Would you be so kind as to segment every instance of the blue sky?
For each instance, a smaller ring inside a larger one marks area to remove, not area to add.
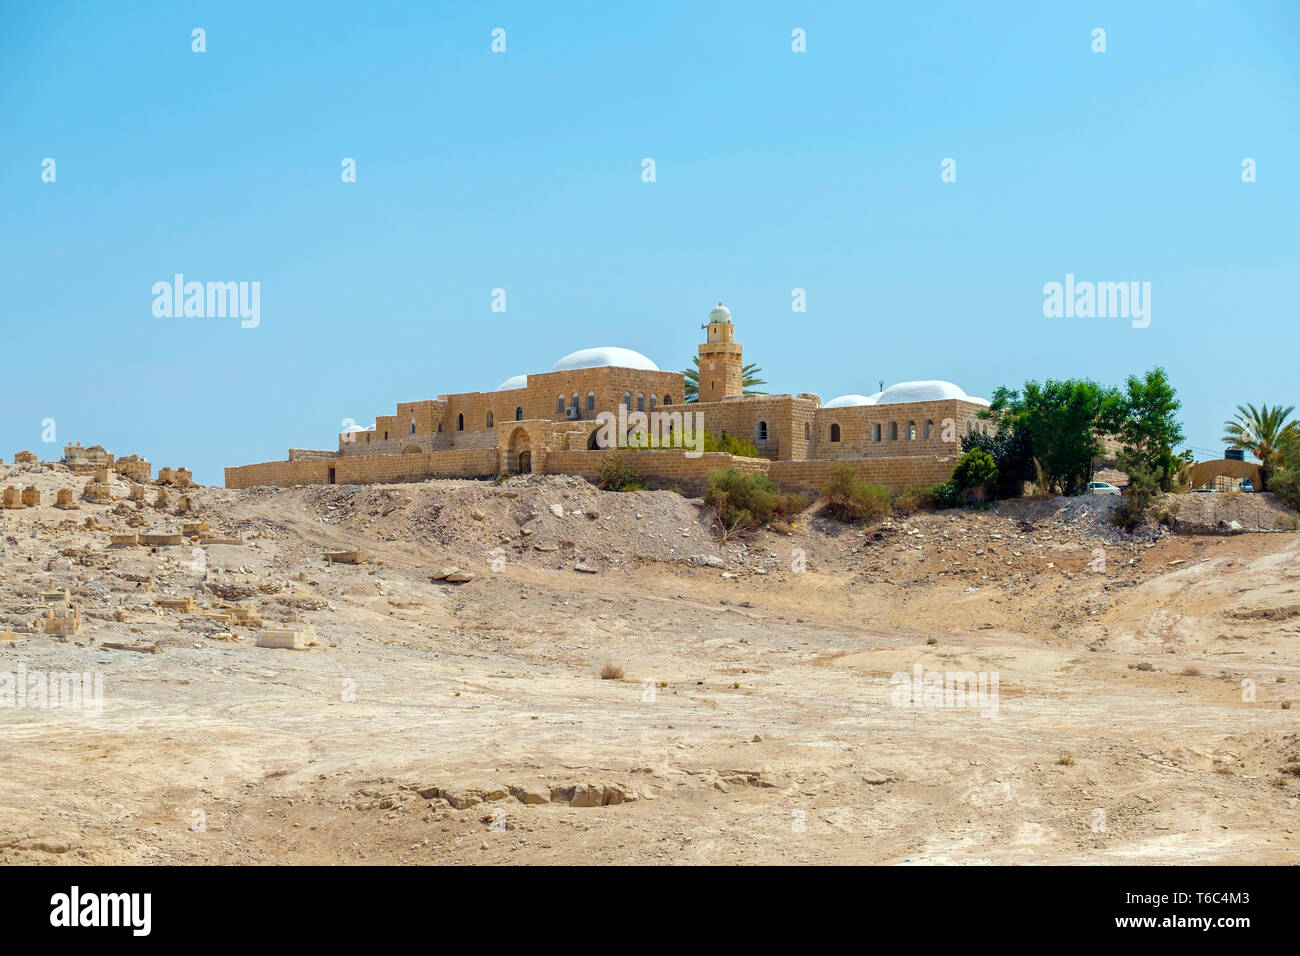
[[[718,299],[731,307],[746,359],[761,365],[772,392],[868,393],[882,380],[949,379],[977,396],[1029,378],[1080,376],[1118,385],[1128,373],[1165,365],[1179,390],[1189,442],[1207,458],[1220,452],[1221,423],[1239,402],[1297,404],[1300,183],[1300,3],[693,4],[49,3],[0,6],[0,280],[3,284],[0,455],[27,448],[54,459],[68,440],[145,454],[157,467],[188,465],[203,483],[221,483],[223,466],[285,457],[288,447],[332,448],[344,417],[368,424],[400,402],[492,387],[581,347],[616,344],[644,352],[664,368],[685,368]],[[180,271],[187,279],[261,282],[261,325],[243,330],[237,319],[154,317],[152,286]],[[1085,280],[1151,282],[1151,320],[1044,318],[1042,286],[1069,273]],[[58,447],[40,444],[44,418],[56,420]],[[343,158],[356,159],[357,182],[340,181]],[[791,52],[792,29],[806,30],[807,53]],[[806,289],[807,312],[791,312],[792,289]],[[1257,183],[1241,182],[1244,157],[1257,161]],[[958,181],[941,183],[941,162],[954,158]],[[506,30],[506,53],[491,52],[492,29]],[[492,289],[506,289],[507,312],[492,312]],[[206,30],[206,53],[191,52],[193,28]],[[41,182],[44,158],[56,160],[56,182]],[[656,160],[656,182],[641,181],[645,157]],[[1106,30],[1106,52],[1091,50],[1096,27]]]

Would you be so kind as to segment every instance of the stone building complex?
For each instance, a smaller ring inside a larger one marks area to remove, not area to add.
[[[684,403],[685,378],[682,372],[663,371],[638,351],[611,347],[584,349],[563,357],[546,372],[515,375],[492,391],[439,395],[436,399],[397,404],[395,414],[378,417],[373,427],[340,433],[337,451],[290,450],[288,460],[226,468],[226,487],[400,481],[439,477],[490,477],[515,473],[596,475],[604,458],[614,453],[629,457],[638,473],[655,485],[696,488],[711,471],[728,465],[768,475],[781,486],[821,489],[835,465],[847,461],[861,477],[897,488],[934,484],[950,476],[964,433],[988,427],[977,415],[989,403],[950,383],[937,381],[899,383],[870,396],[845,395],[823,403],[817,394],[745,395],[742,390],[742,351],[729,311],[720,303],[709,315],[704,342],[699,345],[698,402]],[[721,453],[698,454],[687,448],[644,450],[605,447],[606,419],[635,422],[636,413],[671,422],[674,429],[690,428],[698,413],[708,433],[748,438],[758,450],[759,458],[743,458]]]

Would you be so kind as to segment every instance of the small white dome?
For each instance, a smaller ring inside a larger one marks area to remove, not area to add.
[[[521,374],[510,377],[498,386],[495,391],[501,391],[525,388],[527,385],[527,374]]]
[[[711,323],[724,322],[731,322],[731,313],[720,301],[717,306],[709,313],[709,320]]]
[[[895,404],[949,400],[959,400],[988,405],[987,401],[970,397],[958,386],[949,382],[937,380],[898,383],[880,392],[874,404]]]
[[[633,350],[617,347],[597,347],[576,351],[560,359],[550,371],[555,372],[597,367],[618,367],[652,371],[659,371],[658,366],[646,356]]]
[[[823,407],[828,408],[836,408],[862,406],[871,405],[875,404],[875,398],[856,394],[850,394],[837,397],[826,403]]]

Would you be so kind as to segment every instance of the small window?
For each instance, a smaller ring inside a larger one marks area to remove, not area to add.
[[[559,395],[561,396],[557,396],[556,408],[557,414],[564,415],[564,399],[563,395]]]
[[[805,422],[804,432],[805,436],[805,441],[810,440],[811,434],[810,423]]]
[[[586,407],[587,411],[595,411],[595,396],[593,392],[588,392],[586,400]]]
[[[666,394],[663,398],[663,405],[667,406],[672,405],[672,399],[671,395]]]
[[[439,422],[437,429],[438,432],[441,433],[443,432],[443,423]]]
[[[459,431],[464,431],[464,417],[463,412],[462,414],[458,414],[457,429]]]
[[[488,411],[486,417],[486,427],[490,429],[494,427],[494,415],[492,411]]]
[[[831,425],[829,435],[829,440],[832,442],[840,442],[841,438],[841,432],[840,425],[836,423]]]
[[[522,421],[523,415],[523,411],[522,407],[517,407],[515,413],[515,421]]]
[[[882,439],[882,434],[881,425],[877,423],[872,426],[872,440],[879,443]]]
[[[579,408],[580,399],[578,393],[573,393],[571,397],[570,403],[570,407],[576,412]]]
[[[765,442],[768,436],[768,427],[766,421],[759,421],[756,430],[756,441]]]
[[[908,441],[915,440],[916,436],[916,426],[914,421],[909,421],[906,426],[906,431],[905,433]]]
[[[416,432],[416,423],[413,417],[409,424],[410,430],[410,434],[414,435]]]
[[[623,399],[623,406],[630,410],[631,408],[631,393],[625,393]]]
[[[657,397],[651,393],[649,400],[650,405],[649,406],[651,411],[655,410],[657,406]]]
[[[637,398],[637,411],[645,411],[645,397],[643,393],[638,393]]]
[[[923,430],[923,438],[927,440],[931,439],[932,435],[933,424],[932,420],[928,420],[924,423]]]
[[[889,426],[888,437],[890,441],[894,441],[898,439],[898,423],[890,421]]]

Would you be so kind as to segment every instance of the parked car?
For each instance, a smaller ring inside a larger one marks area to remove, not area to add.
[[[1122,492],[1120,488],[1106,482],[1096,481],[1087,483],[1088,493],[1095,495],[1109,495],[1120,496]]]
[[[1242,480],[1240,487],[1241,492],[1252,493],[1255,491],[1251,479],[1247,478]]]

